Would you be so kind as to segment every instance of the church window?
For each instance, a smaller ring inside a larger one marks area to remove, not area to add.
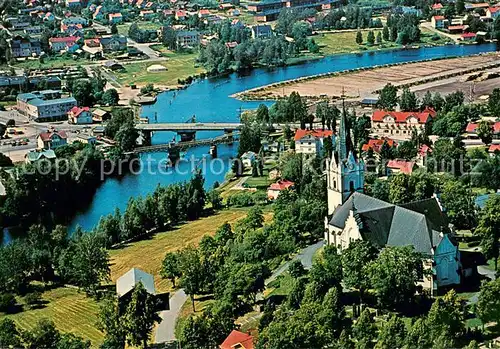
[[[351,193],[355,191],[354,182],[355,181],[350,181],[350,191]]]
[[[336,189],[337,189],[337,185],[336,180],[333,180],[333,188]]]

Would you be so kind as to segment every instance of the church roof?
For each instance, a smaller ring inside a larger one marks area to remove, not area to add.
[[[435,198],[414,202],[398,206],[355,191],[344,204],[336,208],[330,221],[331,225],[343,229],[351,211],[353,212],[363,238],[380,247],[387,246],[399,246],[412,245],[418,253],[432,254],[434,247],[438,245],[442,238],[440,232],[447,227],[446,218]]]

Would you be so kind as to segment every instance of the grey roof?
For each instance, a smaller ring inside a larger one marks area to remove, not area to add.
[[[133,268],[119,278],[116,283],[116,292],[119,297],[123,296],[129,292],[134,288],[137,283],[141,282],[148,293],[152,294],[156,294],[153,276],[137,268]]]
[[[104,37],[100,39],[100,41],[101,45],[105,46],[110,44],[113,41],[117,41],[122,44],[126,44],[127,42],[127,38],[123,36],[119,35],[115,35],[115,36],[108,37]]]
[[[66,103],[71,103],[76,105],[77,101],[74,97],[69,97],[67,98],[63,98],[47,100],[40,99],[38,98],[30,100],[28,103],[34,106],[41,107],[39,106],[54,105]]]
[[[416,251],[427,254],[432,254],[433,248],[437,246],[442,238],[440,232],[445,232],[447,228],[447,220],[435,198],[414,202],[399,206],[380,200],[355,191],[344,204],[336,208],[329,223],[338,228],[343,229],[351,210],[357,222],[363,239],[368,240],[380,247],[387,245],[392,246],[401,246],[410,245],[414,246]]]

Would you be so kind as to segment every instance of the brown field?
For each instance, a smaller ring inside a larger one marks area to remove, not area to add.
[[[362,98],[371,95],[377,90],[382,88],[385,84],[390,83],[397,85],[401,85],[415,82],[432,77],[437,78],[447,76],[454,73],[458,73],[465,69],[478,68],[483,65],[492,64],[499,61],[499,57],[495,54],[487,55],[448,59],[405,64],[396,66],[376,68],[357,72],[353,72],[339,75],[302,81],[292,82],[278,86],[272,86],[254,90],[245,94],[246,97],[255,98],[274,98],[289,94],[293,91],[299,92],[301,96],[307,96],[311,97],[325,95],[331,97],[339,97],[342,93],[343,88],[345,91],[345,95],[352,98]]]

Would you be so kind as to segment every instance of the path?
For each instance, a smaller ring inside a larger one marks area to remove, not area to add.
[[[176,321],[182,307],[188,298],[183,289],[179,289],[181,290],[176,291],[170,299],[170,310],[163,311],[159,314],[162,320],[158,327],[156,331],[155,338],[155,343],[162,343],[176,340],[175,339],[175,327]]]
[[[438,34],[449,38],[453,40],[453,41],[457,43],[461,42],[457,39],[461,36],[456,34],[451,34],[441,31],[437,29],[432,26],[431,22],[424,22],[420,24],[420,27],[428,29],[428,30]]]
[[[488,278],[491,280],[495,280],[496,279],[495,275],[495,271],[481,265],[480,264],[477,268],[479,274]],[[468,303],[469,304],[474,304],[478,302],[479,292],[476,292],[473,296],[469,298]]]
[[[287,270],[290,265],[292,261],[297,260],[301,261],[305,269],[311,269],[314,255],[324,244],[324,239],[318,242],[305,248],[297,255],[289,261],[284,264],[274,271],[272,274],[265,282],[266,285],[273,281],[280,275]]]

